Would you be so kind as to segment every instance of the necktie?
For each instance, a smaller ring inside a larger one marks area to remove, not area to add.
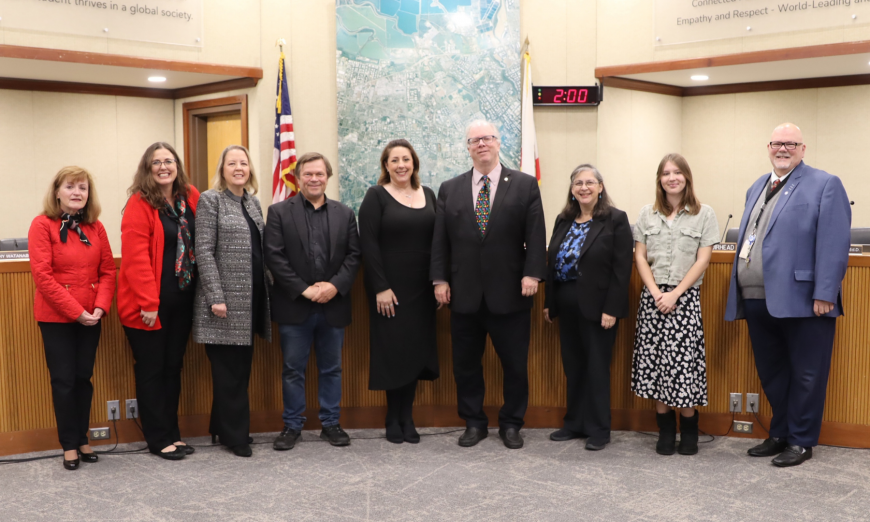
[[[478,194],[475,207],[475,212],[477,223],[482,237],[485,233],[488,222],[490,207],[490,180],[488,176],[483,176],[483,185]]]
[[[772,191],[776,189],[780,183],[782,179],[778,179],[774,181],[771,188]]]

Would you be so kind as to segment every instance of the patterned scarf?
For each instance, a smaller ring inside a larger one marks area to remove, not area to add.
[[[178,226],[177,245],[175,267],[175,274],[179,279],[179,289],[185,289],[190,285],[194,277],[193,268],[196,263],[194,252],[193,243],[187,221],[185,217],[186,203],[185,199],[178,197],[175,208],[166,201],[164,210],[167,216],[174,220]]]
[[[60,239],[62,243],[67,243],[68,231],[71,229],[79,235],[80,241],[90,246],[91,244],[79,225],[83,218],[83,211],[81,210],[73,215],[64,212],[61,217]]]

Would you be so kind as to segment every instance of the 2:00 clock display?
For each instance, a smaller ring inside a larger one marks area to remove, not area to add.
[[[601,98],[601,88],[597,85],[593,86],[533,86],[533,105],[568,106],[596,106],[600,104]]]

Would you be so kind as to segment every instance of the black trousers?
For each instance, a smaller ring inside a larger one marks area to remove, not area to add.
[[[584,434],[594,438],[606,438],[610,437],[611,421],[610,388],[610,368],[613,346],[616,338],[618,321],[611,329],[602,329],[600,317],[597,321],[590,321],[581,316],[578,301],[578,295],[575,282],[557,283],[554,289],[559,309],[559,324],[562,360],[567,382],[567,410],[564,420],[564,427],[574,432]]]
[[[787,318],[778,318],[771,316],[763,299],[746,299],[743,304],[756,365],[763,389],[771,405],[773,414],[769,432],[771,437],[786,438],[789,444],[810,447],[817,446],[821,427],[835,334],[836,319],[827,317]]]
[[[485,390],[482,363],[487,334],[489,334],[503,369],[503,389],[504,403],[499,413],[499,426],[503,428],[522,428],[528,403],[529,386],[528,379],[528,359],[530,336],[530,311],[522,311],[506,314],[492,314],[483,300],[480,309],[474,314],[451,313],[451,330],[453,350],[453,372],[457,387],[458,411],[460,417],[466,421],[467,427],[487,429],[488,419],[483,409]]]
[[[192,326],[193,306],[193,290],[182,293],[162,292],[158,313],[162,329],[149,331],[124,326],[124,330],[131,346],[135,362],[134,369],[138,407],[144,435],[149,448],[159,451],[181,439],[178,423],[178,412],[183,361]]]
[[[49,370],[53,402],[59,441],[64,451],[74,450],[81,446],[89,444],[88,439],[89,418],[93,393],[93,387],[91,382],[97,349],[101,333],[101,323],[91,326],[85,326],[77,322],[63,323],[38,322],[43,337],[46,361]]]
[[[205,349],[210,362],[213,382],[213,400],[209,432],[220,437],[221,444],[231,447],[247,443],[250,427],[250,410],[248,390],[253,358],[253,346],[205,344]]]

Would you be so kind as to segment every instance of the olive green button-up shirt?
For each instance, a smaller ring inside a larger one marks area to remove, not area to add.
[[[647,205],[642,209],[634,230],[635,241],[646,245],[648,262],[657,285],[679,285],[697,259],[698,248],[712,246],[720,241],[718,225],[715,213],[710,206],[702,204],[698,214],[692,216],[684,209],[679,211],[670,225],[667,221],[666,216],[653,209],[653,205]],[[699,287],[703,279],[702,274],[692,287]]]

